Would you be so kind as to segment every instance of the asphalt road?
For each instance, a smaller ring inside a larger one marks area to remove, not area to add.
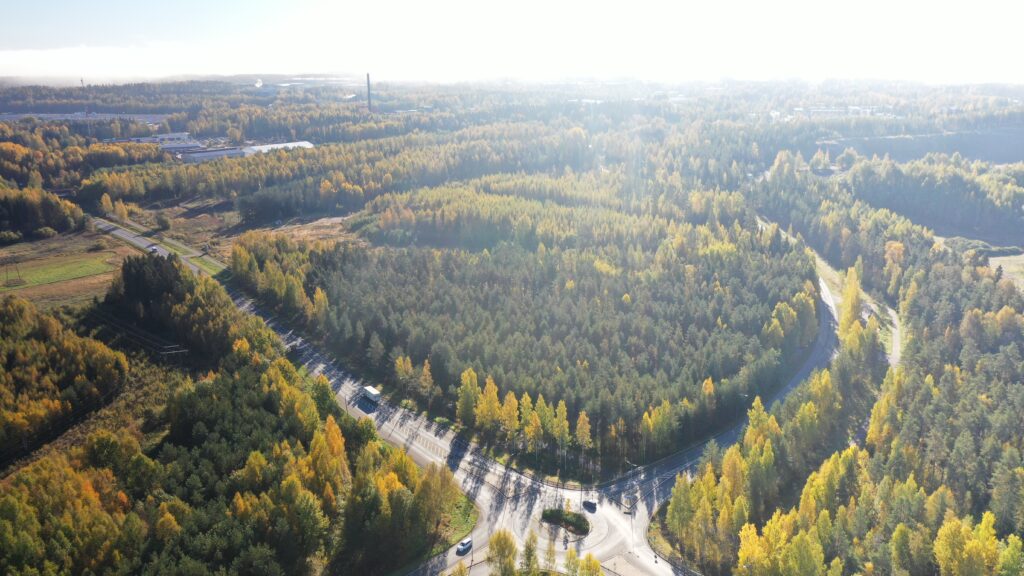
[[[262,310],[252,299],[236,291],[228,291],[241,309],[261,316],[282,338],[296,362],[306,367],[311,373],[326,375],[341,406],[355,417],[368,416],[375,420],[380,436],[392,444],[404,448],[419,465],[437,464],[449,466],[465,492],[477,505],[481,516],[472,533],[474,548],[466,557],[456,555],[454,548],[428,561],[409,574],[418,576],[437,574],[452,567],[460,560],[470,564],[485,557],[490,534],[501,527],[510,530],[522,544],[530,528],[539,533],[542,551],[549,536],[538,520],[543,508],[561,506],[566,499],[579,504],[585,497],[598,501],[597,512],[587,514],[593,526],[591,534],[579,541],[570,543],[580,556],[590,553],[599,559],[609,573],[630,574],[676,574],[671,566],[656,556],[647,543],[646,532],[651,517],[669,496],[678,474],[692,470],[699,460],[707,441],[643,467],[591,490],[582,490],[552,486],[527,477],[484,456],[479,447],[456,436],[446,429],[418,415],[384,402],[375,405],[359,398],[363,385],[313,345],[282,325],[278,319]],[[823,281],[819,281],[822,297],[819,307],[819,335],[799,370],[765,402],[766,406],[783,398],[816,369],[826,366],[837,348],[836,313],[830,291]],[[745,419],[713,437],[719,445],[725,447],[737,441],[746,423]],[[560,534],[556,540],[557,560],[562,563],[567,546]],[[486,566],[473,570],[486,572]]]
[[[156,241],[149,237],[135,232],[122,226],[101,218],[92,217],[92,221],[96,230],[102,232],[109,234],[139,248],[144,251],[166,257],[170,255],[170,251]],[[198,273],[201,269],[187,258],[182,258],[182,261],[194,272]]]
[[[356,417],[368,416],[374,420],[381,438],[406,450],[418,465],[440,464],[449,467],[465,493],[478,507],[479,519],[471,534],[474,544],[470,553],[459,557],[453,548],[431,559],[412,571],[409,576],[432,575],[452,568],[460,559],[468,565],[486,557],[490,534],[505,527],[519,540],[520,548],[530,529],[537,531],[542,554],[549,537],[555,538],[559,566],[569,545],[575,548],[580,556],[594,554],[608,574],[671,574],[680,573],[655,555],[647,543],[646,533],[651,517],[670,495],[678,473],[692,471],[710,439],[643,467],[639,467],[617,479],[586,490],[563,488],[531,479],[486,457],[478,446],[454,435],[451,431],[415,414],[385,402],[375,405],[361,398],[362,384],[326,355],[244,294],[229,288],[229,294],[239,308],[262,317],[287,346],[291,358],[311,372],[327,377],[342,409]],[[819,335],[799,370],[765,402],[766,407],[783,398],[816,369],[826,366],[837,349],[836,324],[837,315],[831,293],[820,278]],[[598,501],[596,512],[586,512],[593,528],[588,536],[576,541],[565,541],[562,534],[553,535],[539,521],[541,511],[548,507],[561,507],[567,499],[578,504],[586,497]],[[95,219],[96,229],[108,233],[145,250],[167,257],[168,250],[148,238],[103,219]],[[713,438],[723,448],[737,441],[746,423],[745,418]],[[485,564],[474,566],[472,574],[488,572]],[[181,258],[194,272],[200,269],[186,257]]]

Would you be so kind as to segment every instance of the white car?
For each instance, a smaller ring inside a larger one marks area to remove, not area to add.
[[[456,548],[456,555],[462,555],[468,552],[472,547],[472,537],[468,537],[459,542]]]

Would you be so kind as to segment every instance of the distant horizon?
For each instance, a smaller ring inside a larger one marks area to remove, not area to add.
[[[144,76],[132,75],[97,77],[89,77],[66,75],[0,75],[0,87],[22,86],[69,87],[111,86],[135,83],[168,83],[198,81],[215,81],[234,82],[241,85],[258,79],[263,81],[288,80],[315,77],[350,79],[352,84],[337,82],[339,86],[347,85],[356,88],[365,88],[365,76],[369,73],[373,82],[380,85],[473,86],[517,85],[524,86],[561,86],[589,84],[610,86],[629,84],[654,87],[707,87],[721,85],[787,85],[816,87],[847,84],[858,86],[898,86],[931,88],[988,86],[1012,88],[1024,88],[1024,81],[986,81],[942,82],[877,78],[859,78],[827,77],[819,79],[807,79],[798,77],[758,79],[728,77],[672,81],[623,76],[605,78],[572,76],[543,79],[504,77],[462,79],[392,78],[379,76],[371,72],[298,72],[294,73],[266,72],[227,73],[221,74],[185,73],[162,76]],[[316,80],[307,80],[307,84],[316,84]]]
[[[577,0],[556,3],[539,0],[484,5],[466,0],[442,0],[428,4],[398,0],[340,5],[328,0],[295,0],[286,4],[271,0],[178,1],[172,4],[138,4],[125,0],[99,0],[88,4],[66,0],[44,3],[17,3],[4,9],[8,26],[0,40],[0,77],[155,81],[185,75],[289,74],[296,70],[365,70],[390,81],[443,83],[512,80],[532,83],[571,78],[629,79],[671,84],[722,81],[821,81],[829,78],[870,81],[912,82],[931,85],[1024,84],[1024,69],[1006,62],[1019,52],[1017,23],[1024,20],[1024,6],[987,0],[963,3],[927,4],[865,0],[853,6],[801,0],[710,2],[679,5],[639,0],[614,10]]]

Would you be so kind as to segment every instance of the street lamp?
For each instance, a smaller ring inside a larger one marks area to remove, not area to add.
[[[635,533],[633,520],[636,512],[635,506],[638,501],[639,497],[638,495],[637,498],[633,503],[629,512],[630,517],[631,551],[635,556]],[[631,474],[640,468],[640,466],[632,463],[627,459],[625,459],[626,463],[634,467]]]
[[[631,538],[631,551],[635,556],[635,532],[634,528],[633,521],[635,514],[635,509],[630,512]]]

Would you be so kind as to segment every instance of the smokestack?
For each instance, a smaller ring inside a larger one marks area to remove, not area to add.
[[[371,91],[370,74],[368,73],[366,74],[367,90],[367,106],[368,112],[372,112],[372,104]]]

